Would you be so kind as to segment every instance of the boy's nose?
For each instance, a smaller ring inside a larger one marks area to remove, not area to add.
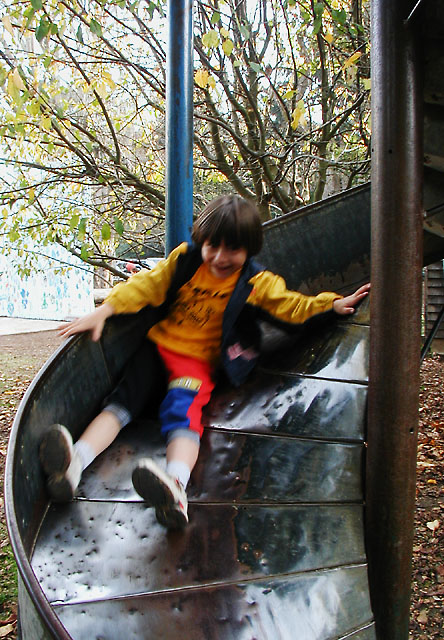
[[[226,251],[225,247],[221,246],[219,246],[216,253],[215,258],[217,261],[222,260],[225,258]]]

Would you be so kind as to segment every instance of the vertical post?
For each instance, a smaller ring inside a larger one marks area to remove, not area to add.
[[[371,21],[372,105],[372,274],[370,353],[370,368],[366,494],[366,536],[369,565],[370,590],[378,640],[407,640],[408,634],[415,493],[419,382],[422,246],[422,97],[415,38],[415,23],[405,21],[416,2],[403,0],[373,0]]]
[[[168,0],[167,10],[168,26],[167,61],[166,112],[166,197],[165,248],[167,254],[182,241],[189,240],[192,223],[193,205],[193,71],[192,0]]]

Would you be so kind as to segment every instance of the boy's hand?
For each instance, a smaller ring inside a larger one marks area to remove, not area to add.
[[[104,303],[93,312],[73,321],[58,327],[58,335],[64,339],[76,334],[91,330],[91,337],[93,341],[98,341],[101,336],[106,319],[115,313],[113,307],[107,303]]]
[[[361,287],[352,294],[341,299],[338,299],[333,302],[333,308],[335,312],[341,315],[345,315],[354,313],[356,305],[364,298],[369,294],[370,287],[372,286],[368,283]]]

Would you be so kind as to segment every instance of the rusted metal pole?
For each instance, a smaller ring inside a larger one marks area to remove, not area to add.
[[[378,640],[407,640],[408,634],[415,492],[419,383],[422,245],[422,117],[421,67],[418,63],[416,37],[420,15],[406,21],[416,3],[403,0],[373,0],[371,21],[372,105],[372,252],[371,337],[366,494],[366,535],[369,564],[370,587]]]

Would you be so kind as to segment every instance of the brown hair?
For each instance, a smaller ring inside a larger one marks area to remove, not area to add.
[[[196,245],[201,246],[207,240],[214,246],[219,246],[223,240],[227,247],[236,249],[245,248],[249,257],[258,254],[263,245],[262,228],[259,213],[254,203],[235,195],[223,195],[210,202],[203,210],[193,225],[192,240]]]

